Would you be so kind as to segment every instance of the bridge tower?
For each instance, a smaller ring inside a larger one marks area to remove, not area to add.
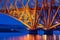
[[[60,8],[60,4],[59,0],[49,0],[51,1],[47,0],[40,0],[42,1],[36,0],[26,0],[26,4],[24,6],[24,2],[23,4],[24,0],[13,0],[13,2],[10,0],[7,0],[5,1],[4,2],[4,5],[2,5],[2,8],[0,8],[0,12],[12,17],[21,22],[25,25],[26,25],[28,30],[35,30],[40,28],[41,29],[45,30],[45,31],[49,30],[54,29],[59,26],[60,26],[60,13],[59,15],[60,11],[59,13]],[[20,7],[18,7],[17,3],[19,3]],[[2,2],[0,2],[0,4],[3,4]],[[11,1],[11,4],[10,2]],[[31,6],[31,7],[30,8],[30,6]]]

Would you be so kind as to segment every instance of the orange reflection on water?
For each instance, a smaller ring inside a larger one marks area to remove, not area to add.
[[[8,39],[5,38],[4,40],[42,40],[42,36],[38,35],[33,35],[29,34],[27,35],[21,36],[13,37],[15,36],[11,37],[7,38]]]
[[[38,35],[33,35],[29,34],[21,37],[19,37],[19,40],[42,40],[42,36]]]
[[[29,34],[27,35],[14,37],[15,36],[7,38],[3,39],[5,40],[60,40],[60,35],[33,35]]]

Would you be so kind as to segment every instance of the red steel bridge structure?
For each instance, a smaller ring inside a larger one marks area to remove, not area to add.
[[[32,8],[28,6],[30,5],[28,5],[30,1],[31,0],[26,0],[26,5],[23,4],[23,0],[12,0],[14,1],[14,5],[13,6],[11,2],[9,5],[10,7],[9,9],[7,5],[9,1],[10,0],[5,0],[5,3],[0,10],[0,13],[4,13],[4,14],[14,18],[15,19],[19,21],[25,25],[26,25],[27,29],[30,30],[34,30],[40,28],[44,30],[45,30],[49,29],[47,30],[54,29],[59,26],[60,26],[60,11],[59,13],[60,7],[60,2],[57,0],[50,0],[50,2],[47,1],[49,0],[41,0],[41,2],[38,2],[38,0],[32,0],[34,3],[31,2],[31,5],[35,7]],[[16,7],[18,6],[16,5],[17,1],[19,1],[21,6],[20,8]],[[57,2],[58,6],[55,5]],[[40,4],[41,4],[41,6],[37,6]],[[1,5],[1,0],[0,3]],[[42,20],[42,24],[41,22]]]

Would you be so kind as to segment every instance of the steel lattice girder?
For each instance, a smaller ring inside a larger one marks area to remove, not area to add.
[[[24,0],[12,0],[14,1],[10,3],[11,0],[8,0],[3,2],[5,3],[4,6],[2,2],[1,1],[2,7],[1,9],[0,7],[0,12],[4,12],[3,13],[12,17],[16,19],[21,22],[29,28],[27,29],[29,29],[33,30],[37,28],[41,28],[45,30],[55,28],[59,25],[60,25],[60,10],[59,12],[60,8],[60,4],[59,6],[60,2],[58,0],[51,0],[49,3],[48,0],[42,0],[40,3],[39,0],[38,1],[36,0],[26,0],[26,3],[24,5]],[[18,8],[17,2],[20,6]],[[55,5],[58,4],[58,6]],[[56,2],[57,1],[57,4]]]

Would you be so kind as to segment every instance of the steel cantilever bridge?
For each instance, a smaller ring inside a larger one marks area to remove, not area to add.
[[[2,5],[2,8],[0,9],[0,13],[3,13],[16,19],[17,20],[21,22],[28,27],[27,28],[28,30],[34,30],[40,28],[44,30],[47,30],[47,29],[50,30],[50,29],[55,29],[56,27],[60,26],[60,2],[58,0],[50,0],[49,2],[48,0],[41,0],[40,2],[39,0],[25,0],[26,1],[26,4],[24,5],[23,0],[13,0],[14,2],[13,4],[12,3],[8,4],[10,0],[6,0],[4,1],[4,5]],[[20,3],[19,5],[21,6],[18,8],[17,4],[18,2]],[[1,1],[0,1],[0,4],[1,4]],[[10,6],[7,6],[7,4]],[[13,5],[13,4],[15,4]],[[57,4],[57,5],[56,5]]]

